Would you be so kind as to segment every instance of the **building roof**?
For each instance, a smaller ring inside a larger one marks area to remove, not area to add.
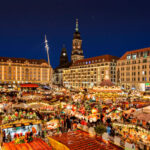
[[[92,64],[100,62],[109,62],[114,60],[118,60],[120,58],[115,56],[109,55],[101,55],[103,56],[98,56],[89,58],[85,58],[85,59],[78,60],[75,62],[74,62],[72,66],[82,65],[80,64],[84,65],[83,64],[85,65],[88,64]]]
[[[48,62],[44,59],[32,59],[22,58],[8,57],[0,57],[0,62],[6,62],[10,60],[11,61],[14,63],[25,63],[26,61],[32,64],[39,64],[46,63]]]
[[[150,51],[150,47],[146,47],[148,48],[144,48],[135,50],[128,51],[118,60],[122,60],[126,59],[127,55],[134,54],[134,53],[143,52]]]

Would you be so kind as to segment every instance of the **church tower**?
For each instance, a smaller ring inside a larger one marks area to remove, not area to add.
[[[69,63],[66,49],[64,45],[63,44],[62,52],[61,50],[60,62],[59,66],[62,66],[68,63]]]
[[[72,47],[71,60],[73,63],[78,60],[80,60],[84,58],[82,47],[82,42],[79,31],[78,24],[78,19],[76,19],[76,26],[75,31],[73,36]]]

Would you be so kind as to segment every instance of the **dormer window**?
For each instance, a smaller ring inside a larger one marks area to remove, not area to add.
[[[127,55],[127,60],[130,60],[131,59],[131,55]]]
[[[135,61],[136,57],[136,54],[133,54],[132,56],[132,60],[133,58]]]
[[[146,58],[148,53],[147,51],[145,52],[143,52],[143,57]]]

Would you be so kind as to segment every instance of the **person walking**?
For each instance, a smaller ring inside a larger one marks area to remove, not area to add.
[[[66,131],[66,116],[64,114],[64,125],[63,128],[64,126],[64,131]]]
[[[6,135],[4,130],[3,133],[3,142],[6,142]]]
[[[10,133],[8,133],[7,138],[8,142],[11,142],[11,137]]]
[[[70,128],[71,131],[71,124],[70,117],[67,116],[66,122],[67,126],[67,132]]]

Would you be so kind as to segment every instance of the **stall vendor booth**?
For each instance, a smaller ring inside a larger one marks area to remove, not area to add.
[[[47,129],[52,130],[53,129],[57,129],[59,126],[59,120],[58,119],[54,119],[46,123]]]
[[[24,135],[28,132],[32,132],[32,134],[39,135],[39,134],[41,130],[41,121],[37,120],[32,120],[22,119],[21,121],[19,120],[9,123],[1,125],[1,130],[3,141],[4,142],[9,142],[13,140],[15,138],[21,136],[26,136]]]

